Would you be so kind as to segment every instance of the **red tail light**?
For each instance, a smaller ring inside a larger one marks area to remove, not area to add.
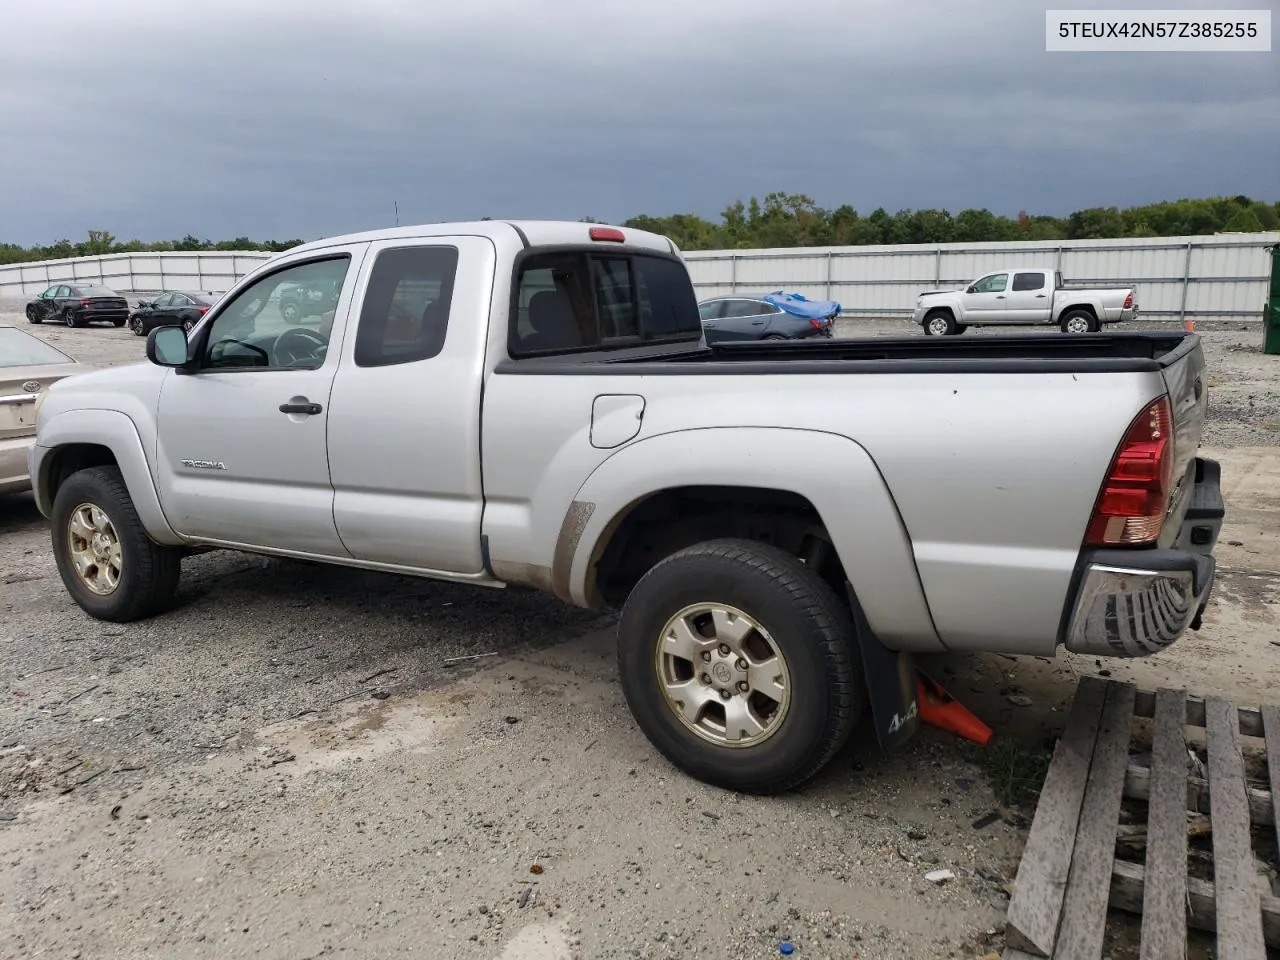
[[[590,238],[594,241],[604,241],[621,243],[625,242],[625,237],[622,231],[615,228],[607,227],[592,227],[589,232]]]
[[[1131,424],[1115,456],[1097,501],[1086,535],[1086,545],[1098,547],[1143,545],[1156,541],[1160,535],[1173,481],[1174,442],[1171,409],[1167,397],[1162,397],[1149,405]]]
[[[1123,303],[1123,309],[1130,309],[1133,305],[1133,295],[1130,291],[1127,295]]]
[[[202,316],[206,314],[210,308],[209,306],[201,306],[199,309],[199,314]]]
[[[88,299],[81,299],[79,302],[81,306],[86,306],[90,305],[92,301]]]
[[[811,319],[810,322],[811,326],[815,329],[822,329],[824,325],[823,321],[816,319]]]

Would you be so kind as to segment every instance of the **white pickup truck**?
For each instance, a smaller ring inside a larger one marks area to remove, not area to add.
[[[1102,325],[1131,320],[1138,314],[1137,293],[1133,287],[1072,287],[1064,284],[1060,271],[1044,269],[1006,269],[984,275],[961,289],[925,291],[918,296],[912,321],[922,326],[926,334],[937,336],[962,334],[969,326],[1005,325],[1009,326],[1056,325],[1065,333],[1080,334],[1098,332]]]
[[[1217,465],[1196,456],[1206,406],[1204,354],[1194,333],[978,338],[942,346],[921,338],[706,345],[690,276],[675,245],[661,235],[581,223],[487,221],[388,230],[316,241],[275,257],[239,282],[189,334],[175,325],[149,333],[146,362],[86,374],[58,383],[41,397],[29,470],[66,590],[90,616],[120,622],[160,614],[174,597],[184,554],[217,547],[498,587],[538,588],[583,608],[621,607],[618,648],[621,683],[637,723],[661,753],[692,776],[736,790],[768,792],[800,785],[832,758],[867,710],[886,749],[909,737],[919,723],[912,654],[960,650],[1052,655],[1060,647],[1103,657],[1158,653],[1198,622],[1214,579],[1213,551],[1223,513]],[[297,326],[279,315],[278,291],[333,283],[335,309]]]

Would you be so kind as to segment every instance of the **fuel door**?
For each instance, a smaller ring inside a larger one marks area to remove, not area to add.
[[[645,409],[645,397],[638,395],[604,394],[596,396],[593,403],[590,436],[592,446],[601,449],[615,448],[634,438],[640,431]]]

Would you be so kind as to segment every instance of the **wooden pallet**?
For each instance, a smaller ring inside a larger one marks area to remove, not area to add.
[[[1007,916],[1005,960],[1101,958],[1110,908],[1141,915],[1140,956],[1144,960],[1177,960],[1186,956],[1189,928],[1216,934],[1215,956],[1224,960],[1266,960],[1267,948],[1280,946],[1280,902],[1256,868],[1252,825],[1266,825],[1273,834],[1280,822],[1280,708],[1241,709],[1220,698],[1194,698],[1179,690],[1141,691],[1129,684],[1088,677],[1081,680],[1062,736],[1056,746],[1017,874]],[[1246,780],[1242,735],[1264,746],[1269,790],[1251,787]],[[1135,827],[1121,824],[1123,809],[1145,811],[1145,854],[1117,856],[1118,835],[1134,835]],[[1212,883],[1189,871],[1189,831],[1211,834]],[[1207,751],[1206,778],[1190,773],[1187,727],[1202,728]],[[1130,760],[1130,747],[1137,734],[1151,729],[1150,766]],[[1276,868],[1274,852],[1263,858]]]

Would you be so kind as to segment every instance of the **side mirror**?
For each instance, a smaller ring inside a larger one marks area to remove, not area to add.
[[[163,326],[154,329],[149,333],[146,348],[147,359],[154,364],[174,368],[185,366],[188,358],[188,344],[186,332],[181,326]]]
[[[971,285],[966,289],[966,293],[971,294],[976,293],[976,285]]]

